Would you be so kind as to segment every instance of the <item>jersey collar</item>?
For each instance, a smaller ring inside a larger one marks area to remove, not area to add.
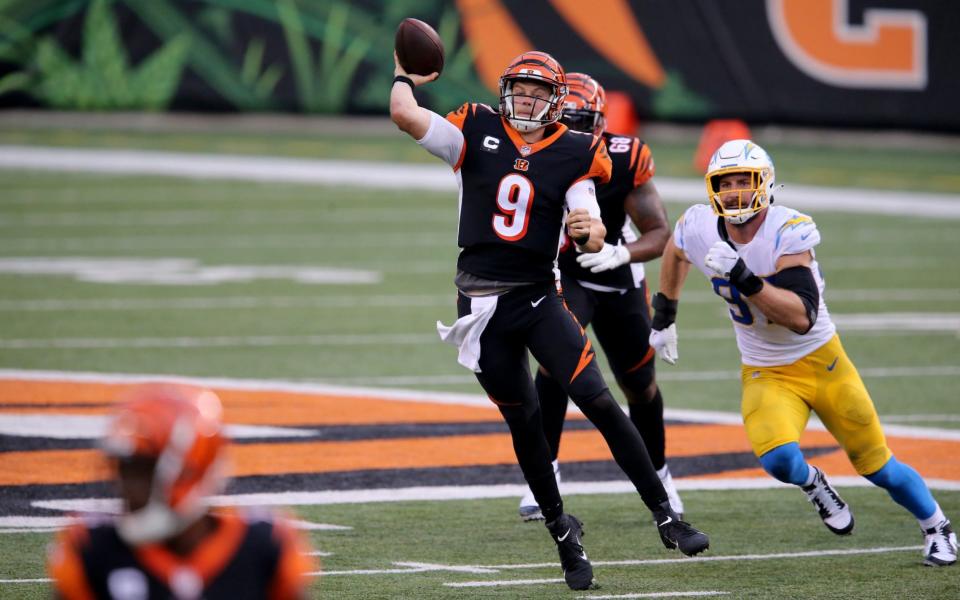
[[[534,143],[529,143],[523,140],[518,131],[513,128],[506,119],[501,116],[501,123],[509,138],[514,145],[518,153],[524,157],[528,157],[537,152],[547,147],[557,140],[568,130],[567,126],[561,123],[556,123],[557,128],[553,133]]]

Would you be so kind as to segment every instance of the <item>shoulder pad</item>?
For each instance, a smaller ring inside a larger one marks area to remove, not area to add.
[[[789,254],[798,254],[806,251],[817,245],[820,240],[820,235],[815,223],[810,216],[791,210],[783,210],[782,222],[778,225],[774,241],[774,249],[778,255]]]

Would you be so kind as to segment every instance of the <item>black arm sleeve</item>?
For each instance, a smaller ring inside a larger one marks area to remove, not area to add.
[[[678,308],[678,300],[672,300],[668,298],[662,293],[658,292],[653,297],[652,302],[652,306],[655,312],[651,324],[652,329],[660,331],[668,327],[675,322]]]
[[[803,266],[795,266],[778,271],[770,281],[777,287],[788,290],[798,295],[804,304],[809,323],[806,330],[796,332],[802,335],[810,331],[816,322],[819,305],[819,291],[815,280],[810,268]]]

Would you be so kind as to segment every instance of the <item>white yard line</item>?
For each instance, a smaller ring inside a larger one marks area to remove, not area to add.
[[[0,413],[0,435],[23,437],[37,437],[59,439],[83,439],[92,440],[101,438],[106,432],[109,418],[107,415],[75,415],[39,413],[18,413]],[[316,436],[318,432],[313,429],[256,425],[246,425],[232,424],[226,426],[226,434],[232,439],[283,438],[299,438]]]
[[[45,211],[41,214],[20,214],[0,216],[0,227],[17,230],[26,227],[63,227],[70,228],[93,227],[116,227],[147,226],[151,228],[178,227],[197,225],[249,225],[264,226],[345,223],[368,225],[375,219],[392,223],[409,222],[420,224],[426,222],[451,223],[451,215],[433,210],[424,210],[425,206],[405,203],[402,208],[379,207],[375,210],[368,208],[339,207],[334,211],[317,211],[315,207],[300,209],[277,209],[273,208],[229,210],[171,208],[148,210],[102,210],[92,209],[79,212],[73,210]]]
[[[437,342],[437,337],[430,333],[398,333],[390,334],[267,335],[197,337],[193,336],[108,338],[54,338],[50,339],[22,338],[0,339],[0,348],[11,350],[56,349],[174,348],[313,346],[413,345]],[[843,335],[913,335],[922,332],[932,335],[957,335],[960,331],[960,313],[860,313],[831,315]],[[731,335],[727,328],[695,330],[680,330],[683,339],[722,339]]]
[[[639,559],[604,561],[591,561],[594,567],[615,566],[639,566],[673,564],[688,564],[700,562],[738,562],[806,558],[817,558],[827,556],[845,556],[879,554],[922,550],[922,546],[903,546],[834,550],[822,550],[801,552],[712,556],[704,556],[664,559]],[[445,586],[457,588],[492,587],[497,586],[551,584],[564,581],[561,579],[550,578],[544,579],[494,580],[443,583]],[[500,570],[535,569],[556,566],[551,563],[533,563],[531,564],[497,565],[488,566],[476,565],[481,568],[487,568]],[[613,596],[617,597],[632,597],[630,596]]]
[[[527,488],[523,483],[467,486],[422,486],[418,487],[340,490],[271,492],[215,496],[210,503],[215,506],[247,506],[251,507],[274,506],[310,506],[417,501],[455,501],[521,497]],[[780,489],[793,487],[768,477],[755,478],[699,479],[681,478],[674,480],[679,491],[707,491]],[[67,499],[34,500],[31,507],[68,512],[115,512],[119,507],[115,499],[101,498],[75,498]],[[559,489],[564,496],[622,494],[636,494],[636,489],[628,480],[592,482],[562,482]],[[871,483],[863,477],[832,476],[831,481],[838,487],[873,487]],[[960,491],[960,482],[934,479],[927,479],[930,490]]]
[[[427,385],[459,385],[472,383],[476,381],[475,377],[469,374],[457,375],[441,375],[381,376],[355,377],[343,377],[325,378],[324,381],[340,385],[371,385],[384,386],[399,385],[404,386]],[[940,366],[912,367],[880,367],[859,369],[860,375],[872,378],[930,377],[947,377],[960,376],[960,366],[944,365]],[[665,367],[657,371],[657,379],[661,381],[694,382],[739,381],[741,377],[740,371],[689,371],[675,370]],[[605,376],[611,375],[608,371],[604,371]]]
[[[690,591],[634,593],[611,595],[598,595],[580,596],[577,598],[595,600],[620,599],[651,598],[693,597],[701,597],[729,595],[731,592],[711,590],[709,591]]]
[[[44,312],[48,311],[163,310],[210,310],[276,308],[322,308],[382,307],[389,308],[454,306],[453,293],[427,295],[374,295],[271,296],[172,297],[168,298],[108,298],[84,299],[40,298],[21,300],[0,300],[0,311]],[[828,290],[827,297],[831,303],[848,302],[879,303],[888,304],[892,302],[960,302],[960,289],[853,289],[849,290]],[[719,300],[715,294],[704,292],[690,292],[683,295],[683,304],[718,304]]]
[[[921,550],[922,546],[905,546],[903,547],[885,547],[839,550],[822,550],[802,552],[716,556],[664,559],[642,559],[599,561],[591,561],[595,567],[614,566],[639,566],[702,562],[741,562],[750,561],[861,555]],[[557,567],[554,563],[506,564],[485,566],[481,565],[449,565],[437,563],[407,562],[393,562],[396,568],[343,570],[337,571],[318,571],[310,574],[316,576],[353,576],[448,572],[472,573],[477,574],[496,573],[502,570],[518,570]],[[463,588],[488,587],[514,585],[534,585],[564,583],[563,578],[548,578],[546,579],[530,579],[454,582],[444,583],[446,587]],[[44,583],[51,582],[49,578],[0,579],[0,584]],[[598,596],[585,596],[593,599]]]
[[[66,237],[46,236],[18,237],[6,235],[0,240],[0,249],[8,251],[29,252],[40,251],[45,252],[58,251],[87,252],[108,250],[117,251],[168,250],[172,252],[185,249],[222,248],[247,249],[278,248],[328,248],[346,245],[357,245],[408,249],[412,247],[447,248],[453,258],[456,245],[456,233],[426,233],[413,236],[408,233],[361,232],[349,233],[285,233],[281,235],[256,233],[248,235],[239,235],[235,232],[216,233],[220,228],[208,232],[129,235],[103,235],[98,232],[86,237]],[[451,258],[448,262],[451,267],[456,262]]]
[[[346,295],[334,296],[227,296],[223,297],[143,298],[63,299],[40,299],[11,301],[0,300],[0,311],[19,311],[36,312],[59,311],[103,311],[126,310],[130,311],[255,309],[270,308],[284,309],[295,308],[335,309],[380,307],[389,308],[455,306],[455,297],[453,293],[439,295],[395,295],[361,296]]]
[[[921,414],[899,415],[883,414],[881,419],[886,422],[960,422],[960,415],[952,414]]]
[[[564,578],[544,578],[542,579],[526,579],[504,580],[479,581],[459,582],[447,582],[442,585],[453,588],[470,588],[493,587],[536,585],[545,585],[565,583]]]
[[[346,334],[285,336],[281,335],[194,337],[87,338],[31,339],[10,339],[0,340],[0,348],[11,350],[44,349],[105,349],[128,348],[200,348],[223,347],[232,348],[249,347],[304,346],[355,346],[378,345],[416,345],[439,341],[436,335],[417,333],[409,334]]]
[[[49,531],[59,529],[73,522],[73,518],[68,516],[58,517],[51,517],[15,516],[0,516],[0,533],[9,533],[14,531],[27,532]],[[315,522],[297,519],[290,520],[295,528],[308,531],[348,531],[354,528],[349,526]],[[119,501],[115,499],[91,499],[90,505],[98,507],[95,512],[106,513],[117,513],[120,508]]]
[[[395,190],[410,189],[431,190],[453,193],[456,189],[455,178],[449,168],[440,164],[421,164],[300,159],[262,156],[202,154],[135,150],[82,149],[0,145],[0,168],[139,175],[155,175],[194,178],[352,186]],[[777,194],[778,201],[801,210],[882,214],[960,219],[960,195],[793,185],[789,185]],[[657,187],[664,199],[703,203],[703,184],[701,180],[657,177]]]

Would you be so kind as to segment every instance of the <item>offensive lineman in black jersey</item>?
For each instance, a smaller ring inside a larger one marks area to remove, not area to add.
[[[271,514],[209,509],[206,497],[220,491],[225,483],[224,462],[226,439],[222,432],[222,409],[219,398],[210,390],[171,384],[149,384],[132,389],[119,403],[101,446],[116,470],[119,494],[125,510],[118,516],[85,517],[61,532],[49,552],[48,563],[56,598],[67,600],[122,599],[158,600],[181,599],[232,600],[236,599],[295,600],[306,596],[306,574],[315,568],[305,553],[306,544],[287,522]]]
[[[660,257],[670,233],[666,212],[652,179],[655,170],[651,150],[638,138],[606,132],[604,88],[589,75],[570,72],[567,76],[569,90],[561,121],[571,129],[601,136],[606,142],[613,165],[611,180],[597,187],[597,197],[606,231],[605,245],[600,252],[593,254],[577,253],[568,240],[564,239],[559,256],[563,294],[570,309],[584,327],[592,322],[595,334],[628,401],[630,418],[641,434],[652,462],[668,494],[672,509],[682,516],[684,508],[666,464],[662,397],[655,381],[654,352],[649,346],[650,314],[642,262]],[[568,401],[562,386],[541,367],[535,381],[542,412],[545,431],[559,480],[558,452]],[[531,492],[520,500],[519,513],[524,521],[544,518]],[[628,215],[643,237],[638,239],[627,221]]]
[[[395,58],[395,77],[390,100],[391,119],[423,147],[452,166],[460,186],[460,198],[457,320],[450,328],[437,323],[442,339],[458,347],[458,361],[472,371],[509,426],[518,463],[538,503],[558,549],[567,585],[573,589],[588,589],[593,583],[592,567],[581,545],[582,523],[563,509],[528,362],[527,350],[556,377],[565,391],[602,433],[615,458],[654,515],[663,544],[692,556],[710,545],[707,536],[681,520],[672,509],[638,432],[615,401],[603,381],[587,336],[564,304],[557,285],[556,259],[565,216],[567,233],[582,253],[602,250],[605,232],[596,200],[594,181],[609,181],[611,164],[603,139],[570,130],[558,122],[567,90],[565,71],[549,54],[527,52],[513,60],[500,79],[500,110],[477,104],[465,104],[445,118],[419,106],[412,90],[438,77],[407,74]]]

